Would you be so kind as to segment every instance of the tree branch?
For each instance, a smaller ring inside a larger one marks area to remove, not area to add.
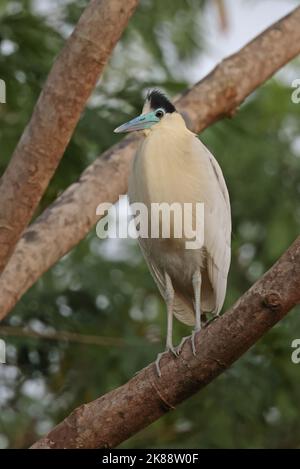
[[[4,318],[22,295],[38,278],[83,238],[97,221],[96,210],[97,205],[103,202],[115,202],[120,195],[127,192],[128,171],[138,140],[138,136],[129,136],[108,150],[84,171],[78,182],[71,185],[24,233],[18,244],[14,253],[0,279],[0,319]],[[183,94],[176,102],[177,108],[183,112],[190,128],[197,132],[202,130],[217,120],[227,115],[231,115],[247,96],[285,64],[300,53],[300,6],[289,15],[274,24],[239,51],[219,64],[209,75]]]
[[[82,334],[74,332],[57,330],[53,331],[48,331],[38,332],[34,330],[26,328],[7,326],[0,326],[0,337],[6,336],[11,337],[16,337],[47,340],[60,342],[65,341],[81,344],[88,345],[92,345],[114,347],[121,347],[127,344],[123,338],[102,336],[97,336],[88,334]]]
[[[161,361],[162,378],[158,378],[154,363],[141,371],[126,384],[75,410],[46,436],[34,444],[31,448],[110,448],[116,446],[154,421],[205,386],[213,380],[249,349],[262,335],[287,314],[290,309],[300,302],[300,236],[283,255],[277,263],[239,299],[228,312],[197,334],[196,341],[197,356],[192,355],[190,340],[185,342],[181,355],[177,359],[170,353],[166,353]]]
[[[30,220],[48,184],[56,169],[78,121],[85,103],[88,98],[114,47],[127,24],[129,19],[137,5],[138,0],[91,0],[81,17],[75,29],[54,64],[39,98],[30,121],[23,134],[15,150],[11,160],[0,182],[0,272],[3,270],[22,232]]]

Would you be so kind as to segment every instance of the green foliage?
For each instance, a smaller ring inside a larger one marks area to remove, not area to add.
[[[23,298],[6,321],[6,325],[44,331],[68,330],[83,335],[98,335],[107,338],[123,338],[124,345],[99,346],[19,337],[8,338],[8,364],[0,366],[0,446],[26,447],[82,402],[90,400],[122,384],[153,359],[162,348],[166,325],[165,308],[137,247],[133,242],[99,241],[93,229],[89,236],[38,281]],[[262,273],[268,269],[299,233],[300,223],[299,201],[300,185],[300,106],[291,103],[291,89],[278,78],[270,81],[247,100],[234,119],[223,121],[206,130],[201,137],[220,162],[230,191],[233,217],[232,264],[225,308],[230,306]],[[200,393],[126,443],[122,447],[186,447],[211,448],[294,447],[299,445],[300,433],[298,421],[299,368],[290,361],[292,340],[300,334],[299,309],[277,326],[229,370]],[[90,162],[119,138],[112,133],[113,128],[140,111],[143,94],[148,86],[160,86],[173,95],[186,87],[185,65],[189,65],[205,45],[201,36],[201,14],[204,1],[173,1],[144,0],[115,51],[101,83],[96,87],[58,170],[43,199],[39,211],[49,204],[62,190],[75,180]],[[3,171],[29,117],[55,57],[62,46],[68,28],[76,23],[86,1],[54,3],[52,15],[41,15],[34,8],[34,1],[2,1],[0,8],[0,77],[7,82],[7,105],[0,105],[1,171]],[[182,324],[176,324],[176,342],[189,331]],[[298,74],[296,65],[290,65],[290,73]]]

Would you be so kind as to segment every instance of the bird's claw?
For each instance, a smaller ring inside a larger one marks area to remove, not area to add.
[[[183,346],[186,341],[187,340],[191,338],[191,336],[185,336],[187,337],[183,337],[180,343],[176,348],[177,354],[178,357],[182,351]]]
[[[166,352],[162,352],[158,354],[155,362],[156,371],[159,378],[161,377],[161,372],[159,364],[160,360],[164,354]]]
[[[167,348],[166,352],[170,351],[177,359],[178,355],[179,355],[176,347],[171,346]]]
[[[177,358],[179,354],[177,350],[177,348],[175,348],[172,346],[168,346],[165,351],[158,354],[155,362],[156,370],[159,378],[160,376],[161,378],[161,372],[159,364],[161,359],[164,354],[170,352]]]
[[[157,373],[158,377],[161,377],[161,372],[159,364],[162,357],[165,353],[170,352],[177,358],[180,354],[182,350],[182,348],[184,344],[187,339],[191,339],[192,351],[193,355],[196,356],[195,336],[200,329],[194,329],[192,332],[191,336],[187,336],[183,338],[182,339],[180,343],[176,348],[172,346],[168,346],[165,352],[158,353],[155,363]]]
[[[192,332],[192,334],[183,338],[182,339],[180,343],[177,347],[176,349],[177,353],[177,357],[181,352],[184,344],[187,340],[191,340],[192,352],[194,356],[196,355],[195,336],[197,332],[199,332],[200,329],[194,329]]]

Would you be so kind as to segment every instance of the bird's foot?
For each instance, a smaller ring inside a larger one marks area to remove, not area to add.
[[[181,352],[184,344],[187,340],[191,340],[192,351],[194,356],[196,355],[195,338],[196,333],[200,331],[198,328],[193,330],[191,335],[183,338],[182,339],[180,343],[176,348],[177,353],[177,357]]]
[[[160,361],[161,359],[164,354],[170,352],[177,358],[178,356],[177,348],[175,348],[172,346],[168,346],[165,351],[158,354],[155,362],[156,370],[159,378],[160,376],[161,378]]]
[[[156,359],[155,363],[157,374],[159,378],[161,377],[161,373],[160,366],[159,364],[161,359],[165,352],[162,352],[158,354]]]
[[[191,336],[185,336],[187,337],[183,337],[180,343],[176,348],[177,354],[178,357],[182,351],[183,346],[185,342],[189,339],[191,339]]]

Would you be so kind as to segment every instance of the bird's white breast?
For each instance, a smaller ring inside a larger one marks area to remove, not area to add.
[[[152,130],[142,143],[135,158],[129,183],[129,196],[130,202],[143,202],[151,213],[151,203],[165,203],[169,204],[178,203],[183,207],[184,203],[194,204],[201,202],[199,195],[199,186],[201,182],[201,168],[199,153],[195,152],[198,142],[196,136],[187,130],[180,120],[179,125],[165,125]],[[174,231],[171,225],[171,239],[148,239],[143,241],[147,251],[153,260],[162,270],[166,269],[173,278],[179,276],[186,277],[186,283],[190,282],[193,273],[203,262],[203,252],[185,249],[185,237],[179,238],[173,238]]]

